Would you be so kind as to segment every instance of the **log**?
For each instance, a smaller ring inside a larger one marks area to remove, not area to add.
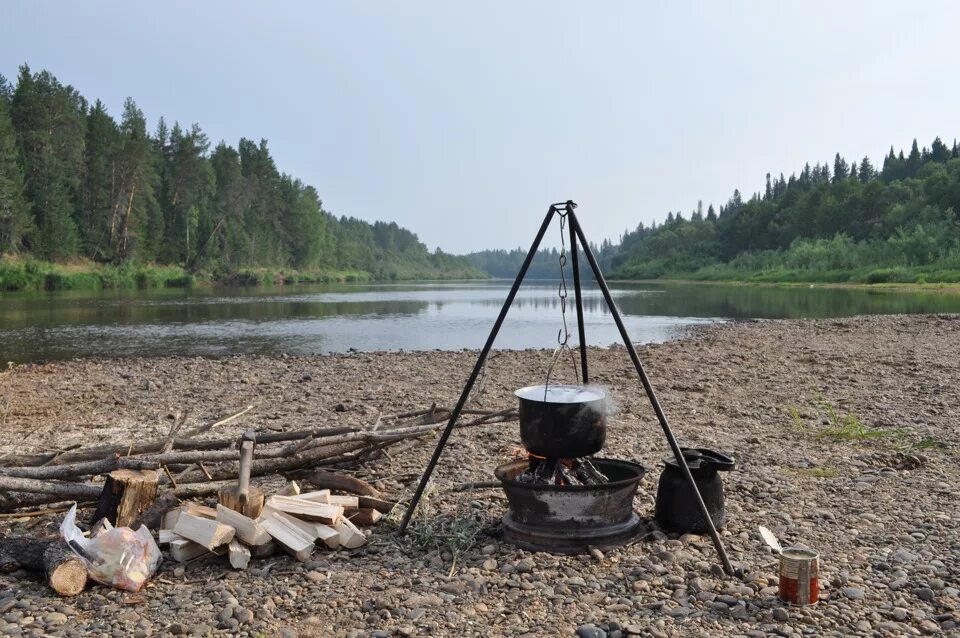
[[[350,549],[354,549],[360,547],[366,542],[366,538],[362,532],[352,523],[347,519],[343,518],[340,522],[333,526],[338,533],[341,546]]]
[[[301,494],[301,489],[299,485],[296,481],[291,481],[283,488],[277,492],[278,495],[287,496],[296,496]]]
[[[268,498],[267,503],[272,509],[294,515],[299,518],[322,523],[329,525],[333,525],[341,519],[343,512],[343,507],[338,505],[332,505],[295,497],[287,497],[274,495]]]
[[[161,529],[158,533],[158,539],[157,541],[159,545],[169,544],[175,541],[183,538],[176,534],[170,529]]]
[[[137,470],[121,469],[108,473],[96,509],[91,520],[91,525],[104,517],[116,527],[126,527],[138,519],[144,511],[148,510],[156,498],[159,476],[156,470]]]
[[[62,482],[4,476],[0,476],[0,490],[41,494],[53,496],[59,501],[71,499],[95,500],[99,495],[102,489],[93,485]]]
[[[54,465],[34,467],[8,467],[0,468],[0,475],[16,477],[42,479],[61,479],[79,476],[99,475],[108,473],[118,469],[159,469],[159,463],[134,457],[120,457],[112,456],[102,460],[61,465]]]
[[[166,491],[154,500],[150,507],[143,511],[140,516],[129,526],[136,531],[141,525],[145,525],[149,530],[155,530],[161,527],[161,523],[167,513],[175,508],[180,500],[173,491]],[[168,526],[163,526],[168,529],[172,529],[172,525]]]
[[[251,551],[237,540],[234,540],[229,543],[228,547],[229,561],[231,566],[235,569],[245,570],[251,558]]]
[[[272,539],[265,529],[256,521],[238,512],[218,504],[216,519],[217,521],[230,526],[236,530],[236,537],[241,541],[248,545],[255,546],[264,544],[269,542]]]
[[[389,514],[397,504],[391,501],[383,500],[374,497],[360,496],[358,499],[359,508],[369,508],[374,509],[383,514]]]
[[[355,509],[359,508],[359,501],[357,496],[351,495],[329,495],[327,498],[327,503],[334,505],[339,505],[345,508],[351,508]]]
[[[353,494],[369,496],[377,498],[382,498],[381,492],[365,481],[338,473],[321,470],[316,470],[302,477],[302,480],[318,489],[326,489],[343,491]]]
[[[173,529],[174,533],[184,538],[195,542],[210,551],[228,543],[234,538],[235,532],[234,528],[216,521],[192,515],[186,512],[181,512]]]
[[[306,562],[312,555],[315,541],[308,538],[295,528],[288,525],[268,512],[267,516],[261,517],[260,522],[276,542],[296,559],[301,562]]]
[[[86,585],[88,574],[85,563],[59,539],[28,539],[7,537],[2,540],[0,551],[25,569],[44,572],[49,586],[61,596],[73,596],[82,592]]]
[[[208,549],[202,545],[184,538],[179,538],[170,542],[169,549],[171,556],[178,562],[184,563],[209,553]]]
[[[377,510],[372,508],[363,508],[352,510],[345,509],[345,517],[356,525],[363,526],[368,526],[375,525],[384,515]]]

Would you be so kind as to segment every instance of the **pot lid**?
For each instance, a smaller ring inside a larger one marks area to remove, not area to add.
[[[688,466],[691,471],[702,469],[712,469],[718,471],[725,471],[732,470],[735,466],[735,462],[733,458],[718,452],[709,449],[701,448],[681,448],[681,451]],[[664,458],[664,463],[668,466],[679,469],[679,464],[674,456],[671,455]]]
[[[562,384],[550,384],[549,386],[541,385],[530,386],[518,389],[514,393],[519,399],[552,404],[580,404],[603,400],[606,398],[606,392],[601,388],[593,386]]]

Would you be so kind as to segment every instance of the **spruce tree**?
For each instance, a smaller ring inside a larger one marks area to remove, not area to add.
[[[845,160],[837,153],[835,156],[833,168],[833,183],[837,183],[846,180],[849,176],[849,168]]]
[[[859,169],[859,179],[861,183],[865,183],[876,177],[876,171],[870,161],[868,156],[865,156],[861,161]]]
[[[951,151],[942,141],[940,137],[936,137],[932,143],[931,147],[930,156],[931,161],[939,162],[943,163],[949,160],[951,155]]]
[[[922,165],[922,159],[916,139],[914,139],[912,145],[910,153],[906,160],[904,168],[904,177],[915,177]]]

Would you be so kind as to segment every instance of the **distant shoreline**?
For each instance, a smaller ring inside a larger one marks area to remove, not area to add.
[[[695,285],[776,288],[856,289],[883,292],[919,292],[945,294],[960,294],[960,283],[879,283],[829,282],[775,282],[748,280],[707,280],[685,279],[608,279],[612,282],[632,284],[681,285]]]

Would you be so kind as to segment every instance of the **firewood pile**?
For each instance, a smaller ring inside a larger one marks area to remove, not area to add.
[[[396,505],[392,502],[371,496],[332,494],[330,488],[301,493],[297,482],[291,482],[283,491],[267,498],[259,515],[255,519],[219,503],[215,508],[189,501],[163,515],[159,532],[159,544],[168,547],[169,554],[178,562],[186,562],[212,554],[227,555],[231,567],[245,570],[251,558],[271,557],[279,548],[302,562],[309,560],[318,545],[331,549],[355,549],[366,543],[366,536],[360,527],[373,525]]]
[[[186,562],[213,554],[226,555],[232,567],[245,570],[250,560],[285,551],[299,561],[307,561],[316,547],[355,549],[367,541],[362,527],[372,526],[396,505],[372,485],[341,471],[374,460],[403,448],[417,444],[446,424],[451,410],[433,405],[428,409],[379,418],[370,426],[321,427],[287,432],[246,432],[242,439],[209,436],[212,429],[244,416],[250,407],[218,422],[183,431],[184,417],[176,419],[166,438],[68,449],[38,454],[6,454],[0,457],[0,518],[20,518],[63,511],[70,502],[95,504],[88,535],[91,539],[105,529],[144,526],[157,533],[158,541],[175,561]],[[44,572],[48,584],[59,594],[69,596],[81,592],[87,581],[87,569],[59,538],[24,539],[0,538],[0,569],[6,564]],[[477,426],[516,420],[516,410],[463,410],[468,419],[457,427]],[[283,478],[284,488],[270,495],[250,482],[250,477]],[[217,498],[215,508],[200,501],[206,497]],[[311,488],[302,492],[300,483]]]

